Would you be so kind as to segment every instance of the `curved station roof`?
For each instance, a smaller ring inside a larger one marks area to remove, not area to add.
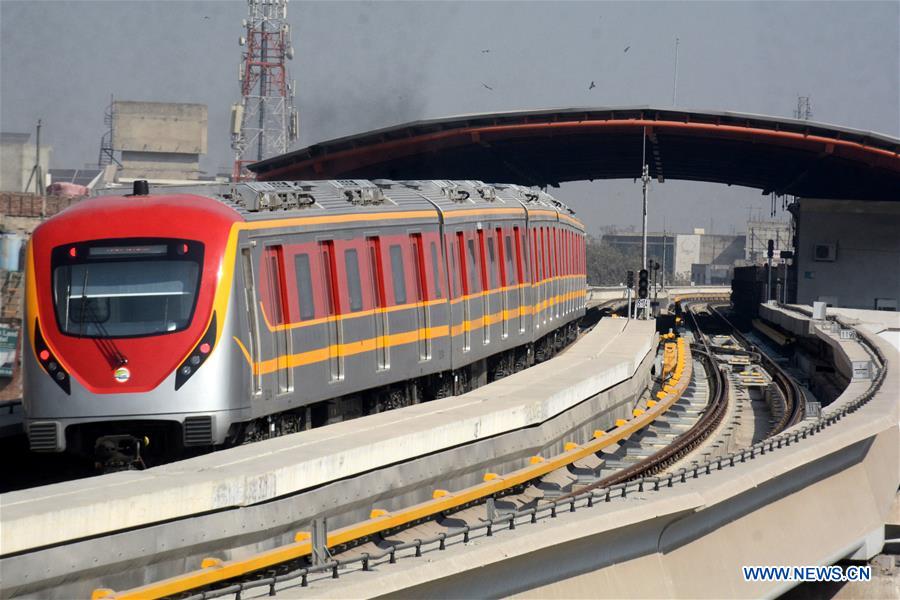
[[[661,181],[668,179],[695,180],[758,188],[763,191],[817,198],[900,201],[900,140],[888,136],[808,121],[735,113],[629,107],[623,108],[579,108],[469,115],[414,122],[324,142],[250,165],[260,180],[291,179],[471,179],[553,187],[567,181],[640,177],[643,151],[646,155],[651,177]]]

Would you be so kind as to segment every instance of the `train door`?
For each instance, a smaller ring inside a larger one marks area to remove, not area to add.
[[[341,313],[340,306],[340,300],[337,287],[338,283],[335,250],[333,240],[319,242],[319,250],[322,266],[322,271],[325,305],[325,309],[330,378],[332,382],[344,379],[342,347],[342,324],[339,317]]]
[[[255,366],[260,362],[259,347],[259,326],[256,289],[253,269],[252,248],[243,248],[241,252],[241,261],[242,267],[244,300],[249,330],[248,349],[251,365],[251,394],[256,395],[261,394],[261,374]]]
[[[459,258],[459,265],[462,282],[463,325],[463,351],[468,352],[471,347],[471,339],[470,324],[471,320],[470,303],[470,295],[472,276],[470,265],[467,258],[465,234],[461,231],[456,233],[457,237],[457,247]]]
[[[504,237],[502,228],[499,227],[495,229],[498,254],[497,259],[497,264],[499,267],[499,286],[501,298],[501,335],[503,339],[508,338],[509,332],[509,294],[513,293],[509,287],[508,263],[509,259],[509,236]],[[506,242],[507,248],[504,247],[504,241]]]
[[[420,361],[429,360],[431,356],[431,341],[429,336],[430,322],[430,316],[428,304],[428,290],[424,251],[421,233],[410,234],[410,248],[412,256],[411,262],[413,270],[414,287],[417,321],[419,356]]]
[[[373,315],[375,330],[376,367],[378,371],[389,369],[390,365],[389,348],[386,342],[386,337],[388,333],[388,317],[385,307],[387,306],[385,290],[384,271],[382,259],[382,252],[379,237],[368,237],[367,242],[367,250],[370,270],[371,274],[373,303],[374,307]]]
[[[477,230],[478,244],[478,251],[480,259],[480,267],[479,271],[481,280],[482,296],[482,322],[483,342],[484,346],[490,343],[490,315],[492,314],[490,298],[492,290],[489,281],[487,271],[489,268],[489,262],[486,255],[485,242],[485,234],[484,229]]]
[[[264,258],[267,272],[267,286],[271,315],[270,314],[274,344],[274,352],[276,360],[276,378],[277,386],[276,391],[279,395],[293,391],[293,373],[289,365],[292,343],[289,326],[290,320],[288,313],[287,291],[285,275],[283,247],[279,245],[266,246]]]
[[[515,266],[516,280],[518,295],[518,324],[520,333],[525,332],[525,321],[524,317],[526,301],[524,284],[526,275],[524,267],[525,261],[523,254],[523,236],[519,227],[514,227],[513,232],[515,251]]]

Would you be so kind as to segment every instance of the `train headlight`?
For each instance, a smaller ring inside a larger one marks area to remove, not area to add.
[[[216,315],[214,312],[207,330],[201,339],[176,371],[175,389],[178,390],[202,365],[209,356],[214,346],[216,334]]]
[[[70,379],[69,375],[61,366],[59,362],[48,347],[42,335],[38,321],[35,319],[34,332],[34,336],[35,352],[39,363],[45,371],[53,380],[66,394],[70,394]]]

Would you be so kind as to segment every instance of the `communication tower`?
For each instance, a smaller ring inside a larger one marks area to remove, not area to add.
[[[809,96],[798,96],[797,106],[794,112],[794,118],[800,120],[811,120],[812,114]]]
[[[248,0],[249,14],[242,22],[243,34],[238,40],[243,50],[238,76],[242,100],[232,106],[231,121],[232,147],[235,153],[232,178],[236,181],[253,177],[246,165],[287,151],[289,142],[297,138],[299,131],[299,117],[293,105],[296,83],[289,80],[286,61],[293,59],[294,52],[291,42],[291,30],[286,18],[287,0]]]

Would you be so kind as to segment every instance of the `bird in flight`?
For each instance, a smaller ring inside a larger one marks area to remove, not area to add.
[[[588,89],[590,90],[595,88],[596,86],[594,81],[591,81]]]
[[[630,48],[630,45],[624,48],[624,52],[627,53]]]
[[[489,53],[490,51],[490,49],[483,49],[482,48],[481,53]]]
[[[493,91],[493,88],[485,83],[483,82],[481,82],[481,85],[485,88],[489,90]]]

